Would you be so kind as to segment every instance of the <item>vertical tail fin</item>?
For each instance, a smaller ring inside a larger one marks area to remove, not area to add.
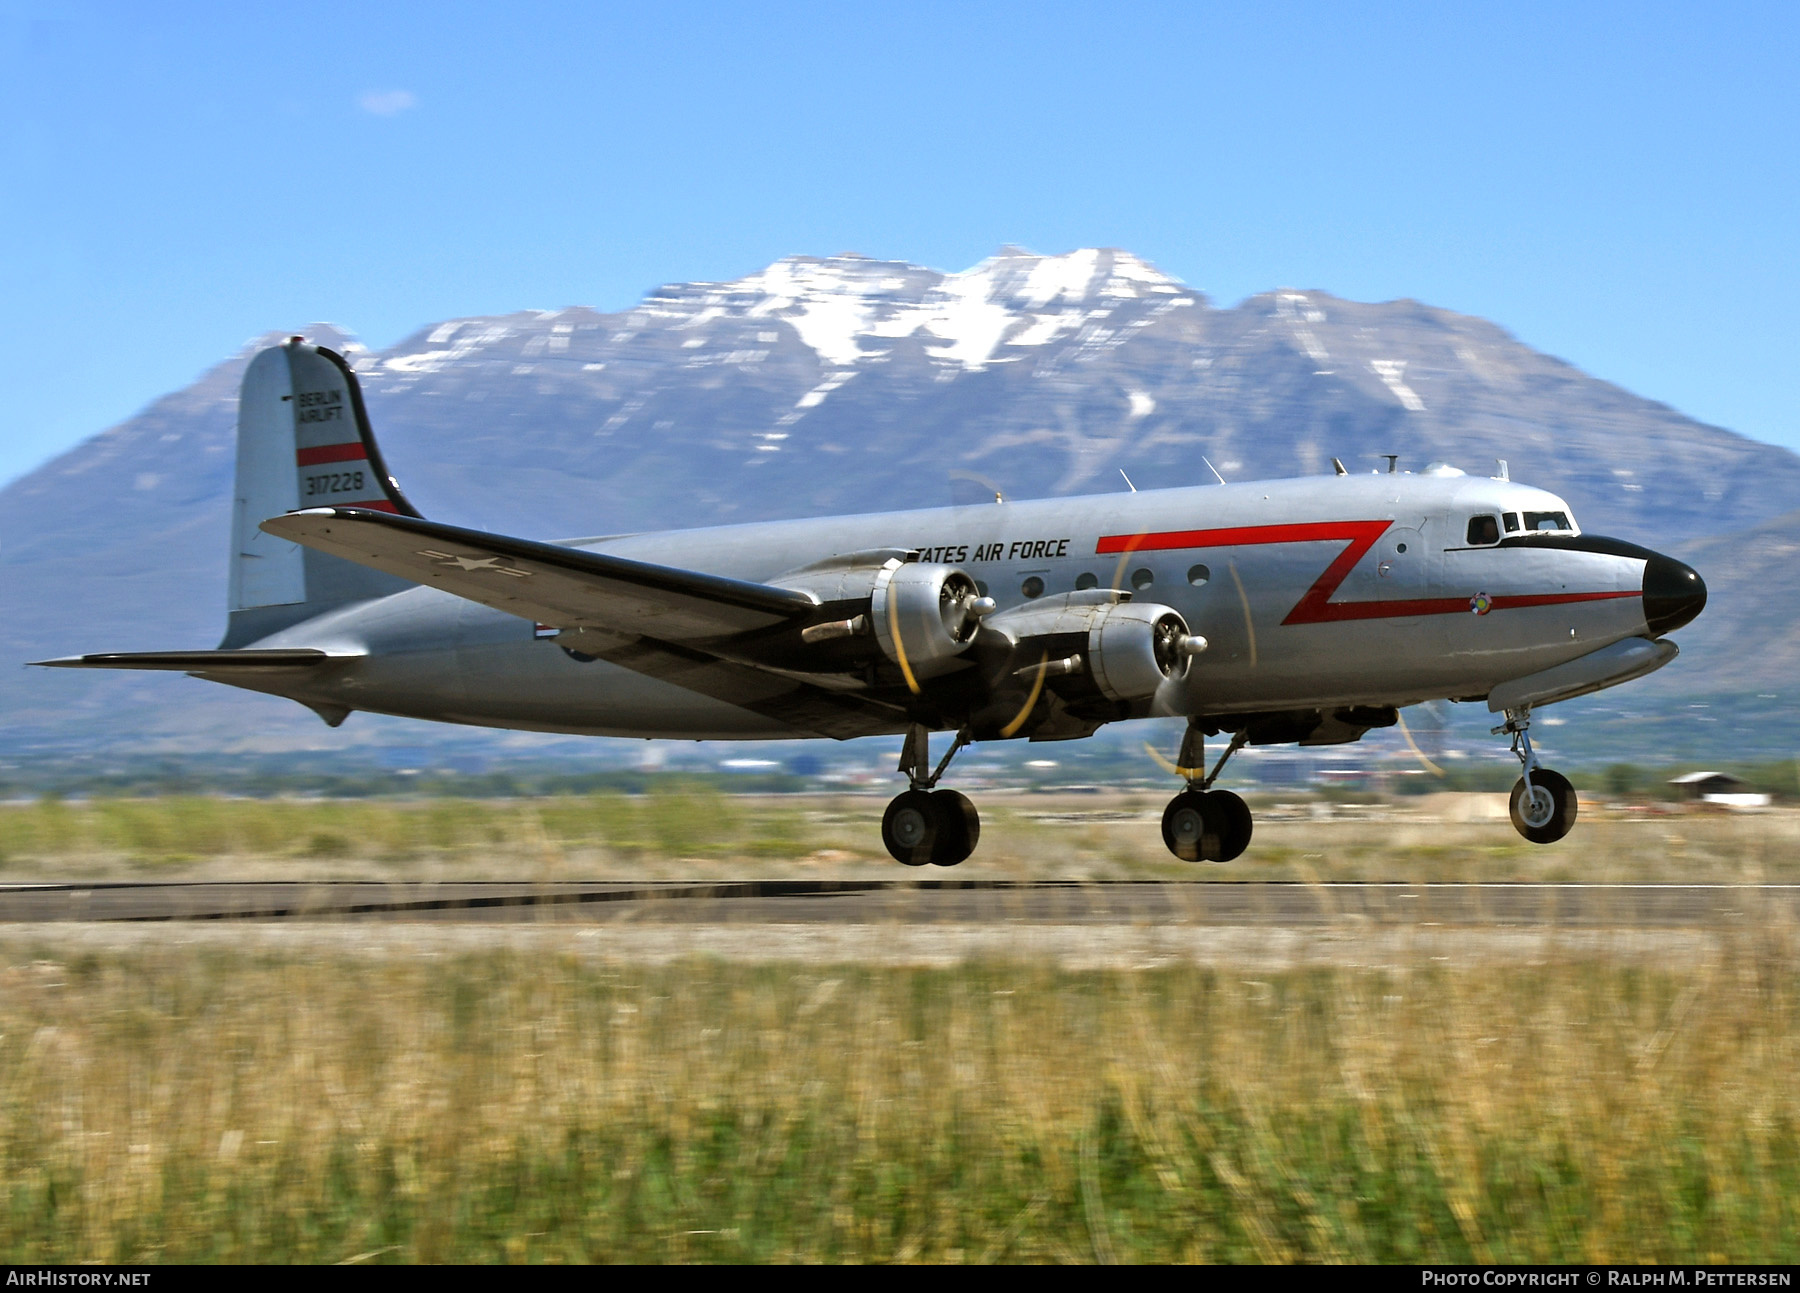
[[[345,603],[386,595],[411,586],[402,579],[267,535],[257,527],[263,520],[305,506],[347,505],[419,517],[386,469],[371,429],[356,376],[340,355],[297,338],[256,354],[247,369],[240,392],[227,634],[222,647],[236,647]]]

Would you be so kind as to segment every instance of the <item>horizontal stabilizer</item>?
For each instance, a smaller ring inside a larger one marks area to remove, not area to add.
[[[240,673],[266,671],[284,671],[314,667],[334,660],[354,657],[307,648],[287,649],[197,650],[91,654],[40,661],[30,663],[44,667]]]
[[[810,613],[818,603],[807,593],[648,563],[586,550],[495,535],[405,516],[354,508],[319,508],[294,512],[264,521],[261,528],[270,534],[367,565],[542,624],[673,641],[698,641],[771,627]]]

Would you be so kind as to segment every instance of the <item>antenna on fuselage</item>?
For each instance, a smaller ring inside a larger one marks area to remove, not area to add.
[[[1133,493],[1137,492],[1135,486],[1123,468],[1119,468],[1119,472],[1125,482]]]
[[[1386,460],[1388,465],[1387,470],[1387,474],[1395,474],[1397,470],[1397,460],[1400,455],[1396,454],[1382,454],[1377,456]]]
[[[1496,478],[1502,481],[1510,481],[1509,467],[1508,460],[1497,458],[1496,462],[1498,469]]]
[[[1227,484],[1224,478],[1207,458],[1203,454],[1202,459],[1212,473],[1221,485]]]
[[[1346,467],[1338,457],[1332,456],[1331,461],[1334,468],[1334,474],[1341,477],[1349,474]]]

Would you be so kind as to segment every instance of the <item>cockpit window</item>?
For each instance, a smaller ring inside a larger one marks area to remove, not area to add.
[[[1567,513],[1559,511],[1544,511],[1540,512],[1528,511],[1524,513],[1525,529],[1529,532],[1567,532],[1572,530]]]
[[[1499,523],[1496,517],[1489,515],[1478,515],[1470,519],[1467,530],[1467,542],[1471,545],[1490,545],[1499,542],[1500,536]]]
[[[1521,518],[1519,513],[1509,512],[1504,514],[1504,522],[1506,533],[1517,533],[1521,528]]]

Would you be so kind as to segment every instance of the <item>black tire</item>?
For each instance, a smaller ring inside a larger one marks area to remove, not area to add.
[[[910,866],[921,866],[933,861],[933,853],[940,830],[940,817],[933,796],[926,791],[908,790],[891,801],[884,815],[882,826],[882,841],[895,860]]]
[[[1521,777],[1512,790],[1509,807],[1512,822],[1519,834],[1532,843],[1547,844],[1561,840],[1574,825],[1577,814],[1577,798],[1569,780],[1553,770],[1538,768],[1530,774],[1535,794],[1533,803],[1527,804],[1525,780]]]
[[[1251,842],[1253,831],[1253,818],[1246,801],[1231,791],[1213,791],[1206,795],[1208,810],[1219,822],[1219,841],[1217,855],[1210,860],[1229,862],[1243,854]]]
[[[980,835],[979,816],[972,802],[965,796],[953,790],[939,790],[930,795],[933,810],[936,815],[937,831],[931,849],[931,862],[944,867],[955,866],[969,857],[978,843]]]
[[[1220,825],[1217,811],[1202,792],[1188,790],[1176,795],[1165,808],[1162,821],[1162,829],[1165,845],[1173,855],[1184,861],[1193,862],[1212,859],[1218,853]]]

